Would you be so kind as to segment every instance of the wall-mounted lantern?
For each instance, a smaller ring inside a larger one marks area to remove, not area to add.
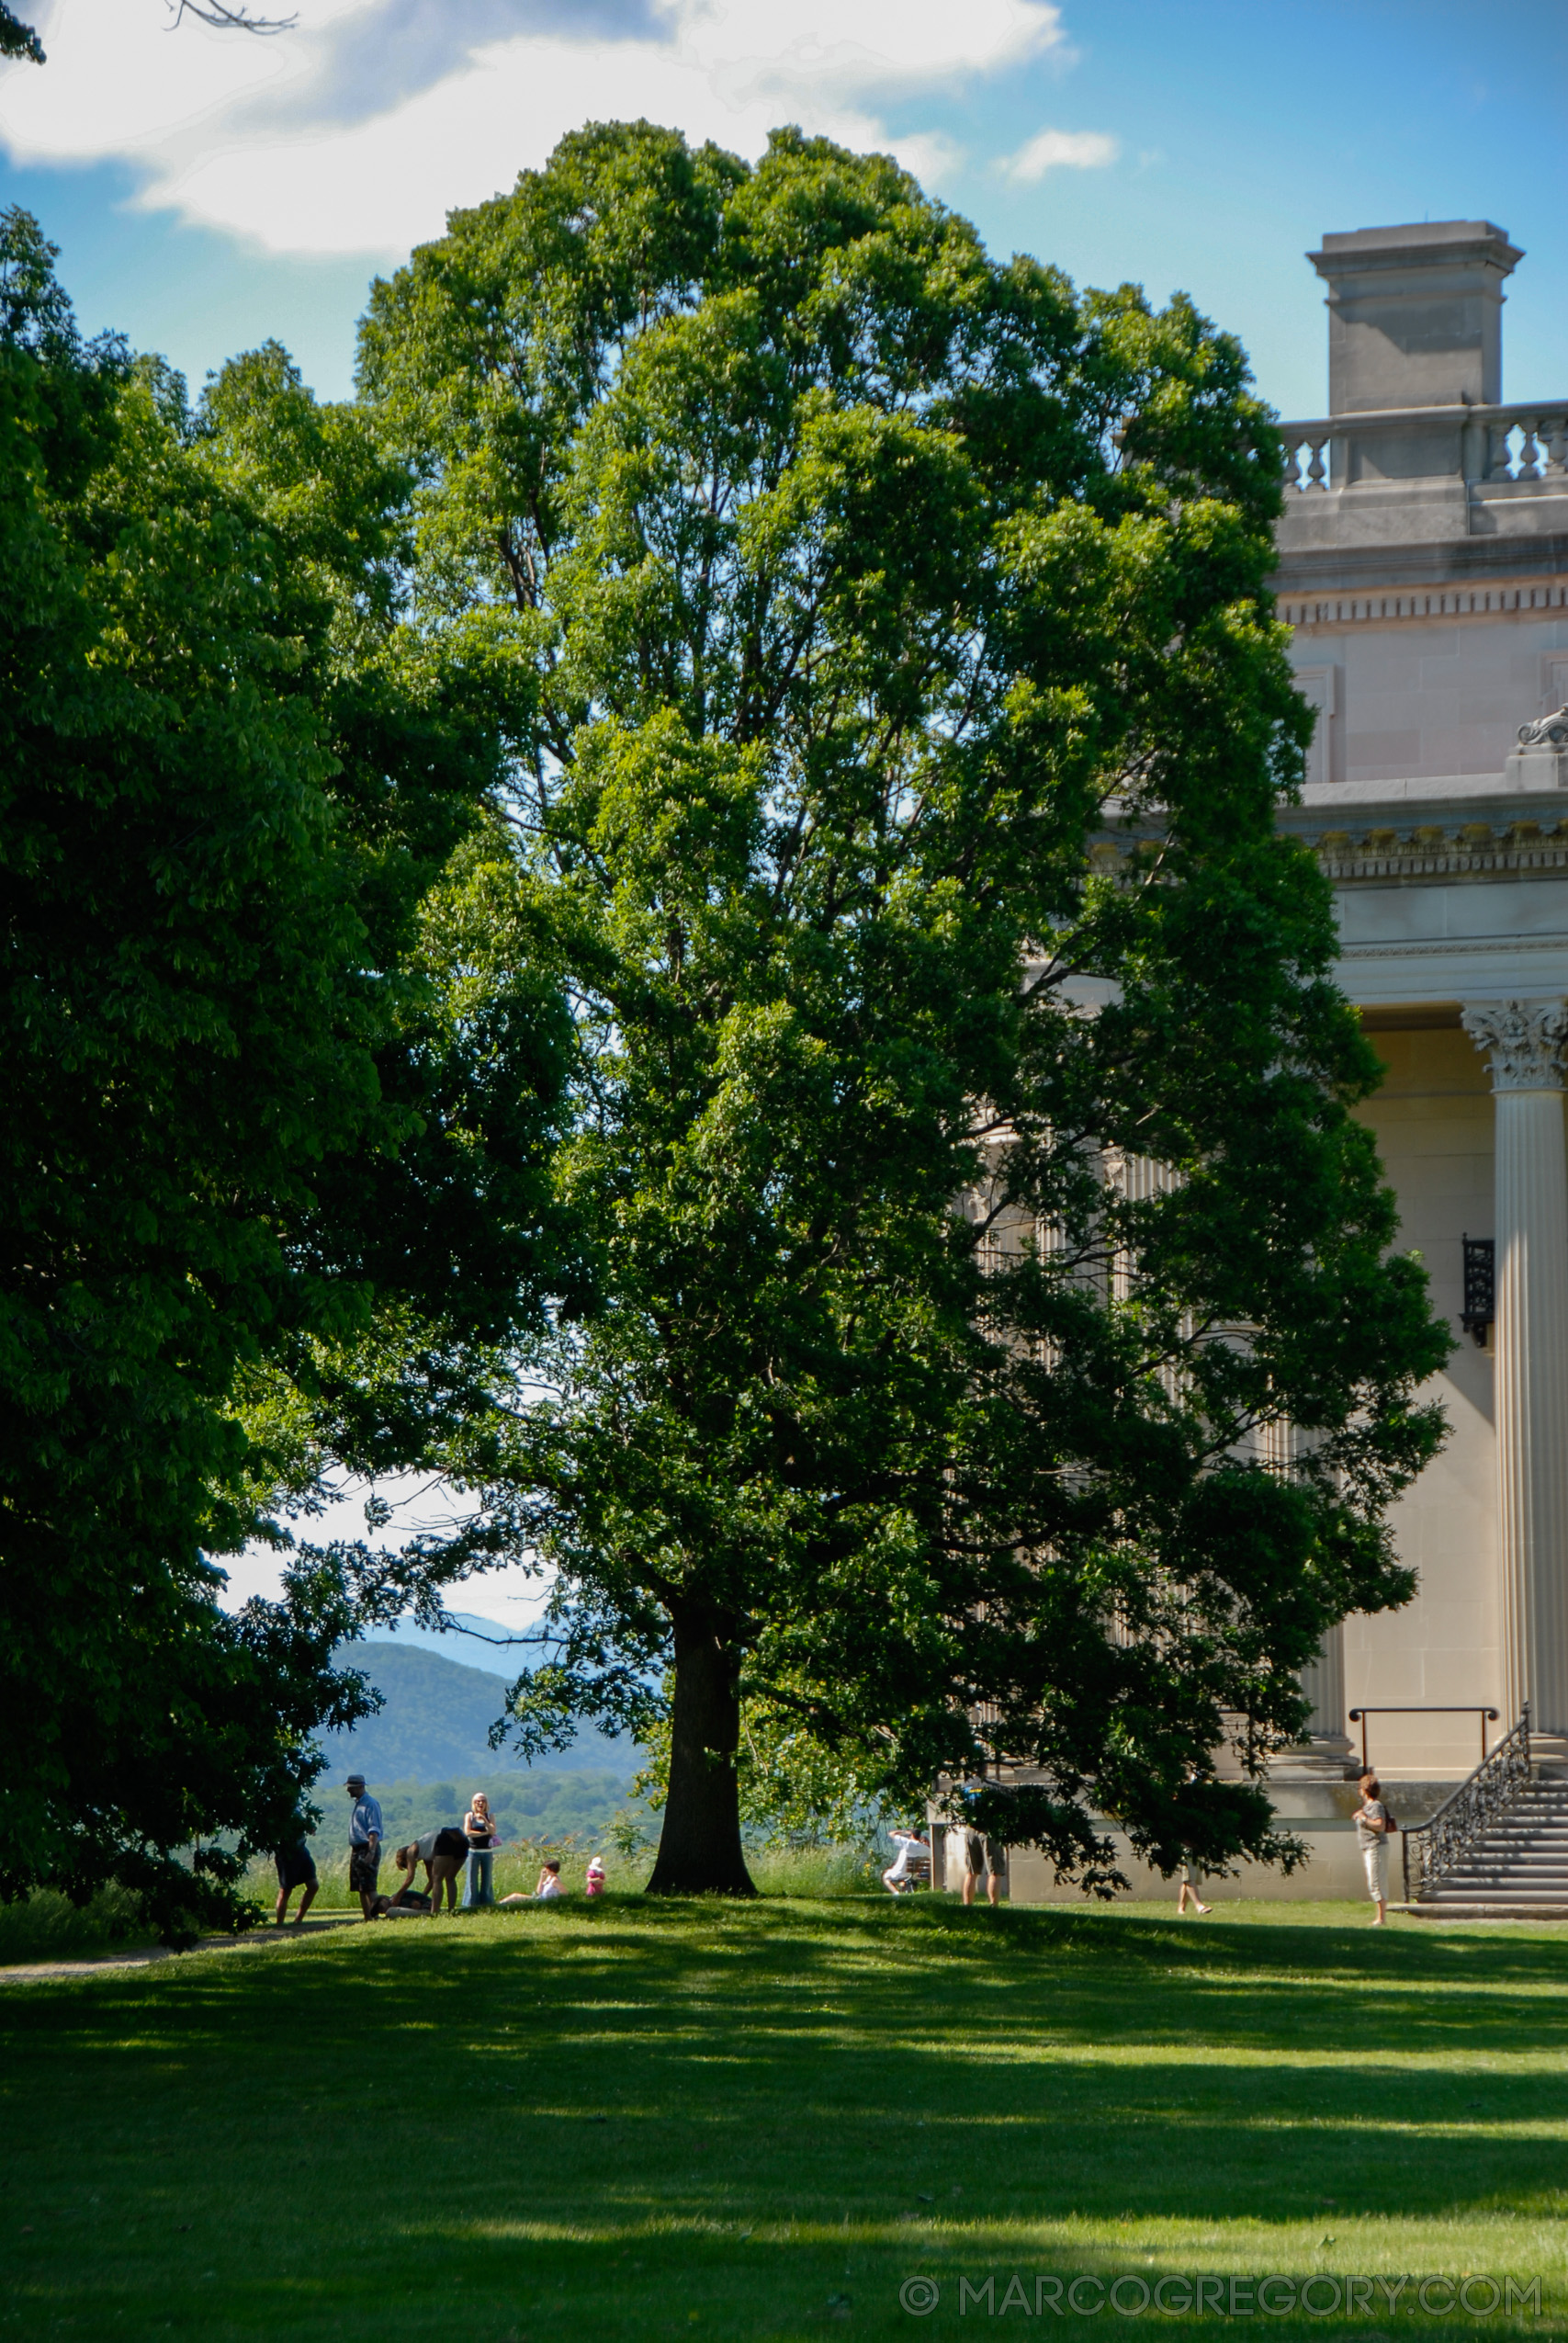
[[[1495,1319],[1495,1239],[1471,1239],[1467,1234],[1462,1238],[1463,1265],[1463,1304],[1461,1321],[1462,1329],[1472,1336],[1478,1346],[1485,1349],[1489,1329]]]

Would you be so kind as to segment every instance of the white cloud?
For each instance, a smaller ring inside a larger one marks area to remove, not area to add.
[[[1110,134],[1095,131],[1066,131],[1047,128],[1010,156],[1001,159],[997,167],[1011,179],[1022,183],[1036,183],[1051,170],[1059,168],[1089,169],[1104,167],[1115,162],[1119,153],[1118,141]]]
[[[141,203],[254,238],[275,252],[396,255],[440,232],[447,207],[479,202],[544,159],[563,132],[586,119],[645,116],[755,156],[773,126],[788,120],[857,146],[890,147],[923,175],[939,175],[959,158],[938,130],[894,137],[885,124],[888,106],[948,97],[958,86],[1066,50],[1059,7],[1043,0],[650,0],[639,28],[625,37],[577,37],[560,28],[466,42],[448,34],[440,68],[423,85],[368,112],[355,106],[355,70],[393,30],[394,0],[301,0],[298,31],[265,40],[207,31],[190,20],[170,36],[156,0],[54,0],[40,23],[50,63],[0,68],[0,139],[19,164],[125,160],[141,174]],[[423,28],[452,23],[451,0],[417,0]]]
[[[336,1540],[365,1543],[374,1550],[394,1551],[422,1533],[449,1533],[474,1512],[472,1502],[428,1475],[394,1473],[374,1483],[339,1474],[321,1512],[287,1522],[298,1543],[323,1545]],[[447,1607],[501,1623],[517,1632],[541,1615],[548,1600],[550,1581],[526,1564],[513,1564],[488,1571],[448,1590]],[[229,1581],[220,1598],[221,1608],[233,1612],[254,1596],[280,1600],[287,1556],[271,1547],[254,1544],[239,1554],[214,1557]],[[391,1516],[385,1527],[372,1531],[366,1519],[366,1500],[373,1496],[390,1506]],[[447,1655],[459,1660],[468,1657],[456,1641]]]

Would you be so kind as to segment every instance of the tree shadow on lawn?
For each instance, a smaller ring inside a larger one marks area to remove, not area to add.
[[[1561,2219],[1568,1976],[1555,1940],[1259,1924],[1212,1931],[1076,1911],[965,1913],[950,1907],[609,1905],[597,1909],[349,1936],[241,1964],[224,1958],[4,1998],[10,2208],[36,2202],[68,2265],[70,2207],[115,2187],[124,2224],[188,2261],[179,2223],[201,2235],[201,2264],[249,2290],[257,2249],[284,2288],[295,2244],[348,2237],[371,2206],[377,2233],[451,2260],[468,2306],[559,2276],[583,2334],[587,2301],[606,2286],[601,2332],[645,2331],[607,2322],[622,2284],[707,2286],[776,2264],[788,2289],[842,2260],[908,2271],[932,2250],[1008,2265],[1118,2269],[1118,2234],[1179,2267],[1269,2268],[1264,2239],[1293,2239],[1286,2267],[1398,2267],[1399,2224]],[[1348,2258],[1319,2253],[1325,2207],[1341,2224],[1371,2207]],[[80,2281],[100,2307],[121,2299],[104,2262]]]

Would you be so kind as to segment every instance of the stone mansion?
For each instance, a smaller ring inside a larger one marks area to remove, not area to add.
[[[1388,1069],[1366,1109],[1402,1210],[1402,1243],[1418,1250],[1460,1344],[1438,1387],[1451,1427],[1447,1448],[1398,1505],[1395,1535],[1420,1584],[1405,1611],[1346,1621],[1310,1675],[1314,1738],[1273,1769],[1279,1819],[1307,1839],[1314,1861],[1289,1882],[1255,1871],[1213,1892],[1315,1896],[1362,1893],[1345,1772],[1363,1742],[1412,1821],[1438,1805],[1529,1707],[1536,1758],[1568,1755],[1568,1183],[1562,1101],[1568,1047],[1568,402],[1504,403],[1501,327],[1506,282],[1524,255],[1489,221],[1450,221],[1328,234],[1309,259],[1326,289],[1328,412],[1285,426],[1290,452],[1276,589],[1302,687],[1319,713],[1307,787],[1280,823],[1312,841],[1337,889],[1343,983]],[[1042,1857],[1018,1851],[1009,1889],[1018,1901],[1057,1896]],[[1135,1893],[1174,1893],[1134,1865]]]

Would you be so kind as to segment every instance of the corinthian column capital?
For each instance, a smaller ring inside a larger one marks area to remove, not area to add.
[[[1562,1090],[1564,1085],[1563,1053],[1568,1038],[1568,1002],[1559,1000],[1529,1002],[1516,1000],[1471,1006],[1463,1011],[1461,1022],[1475,1046],[1488,1055],[1495,1092]]]

